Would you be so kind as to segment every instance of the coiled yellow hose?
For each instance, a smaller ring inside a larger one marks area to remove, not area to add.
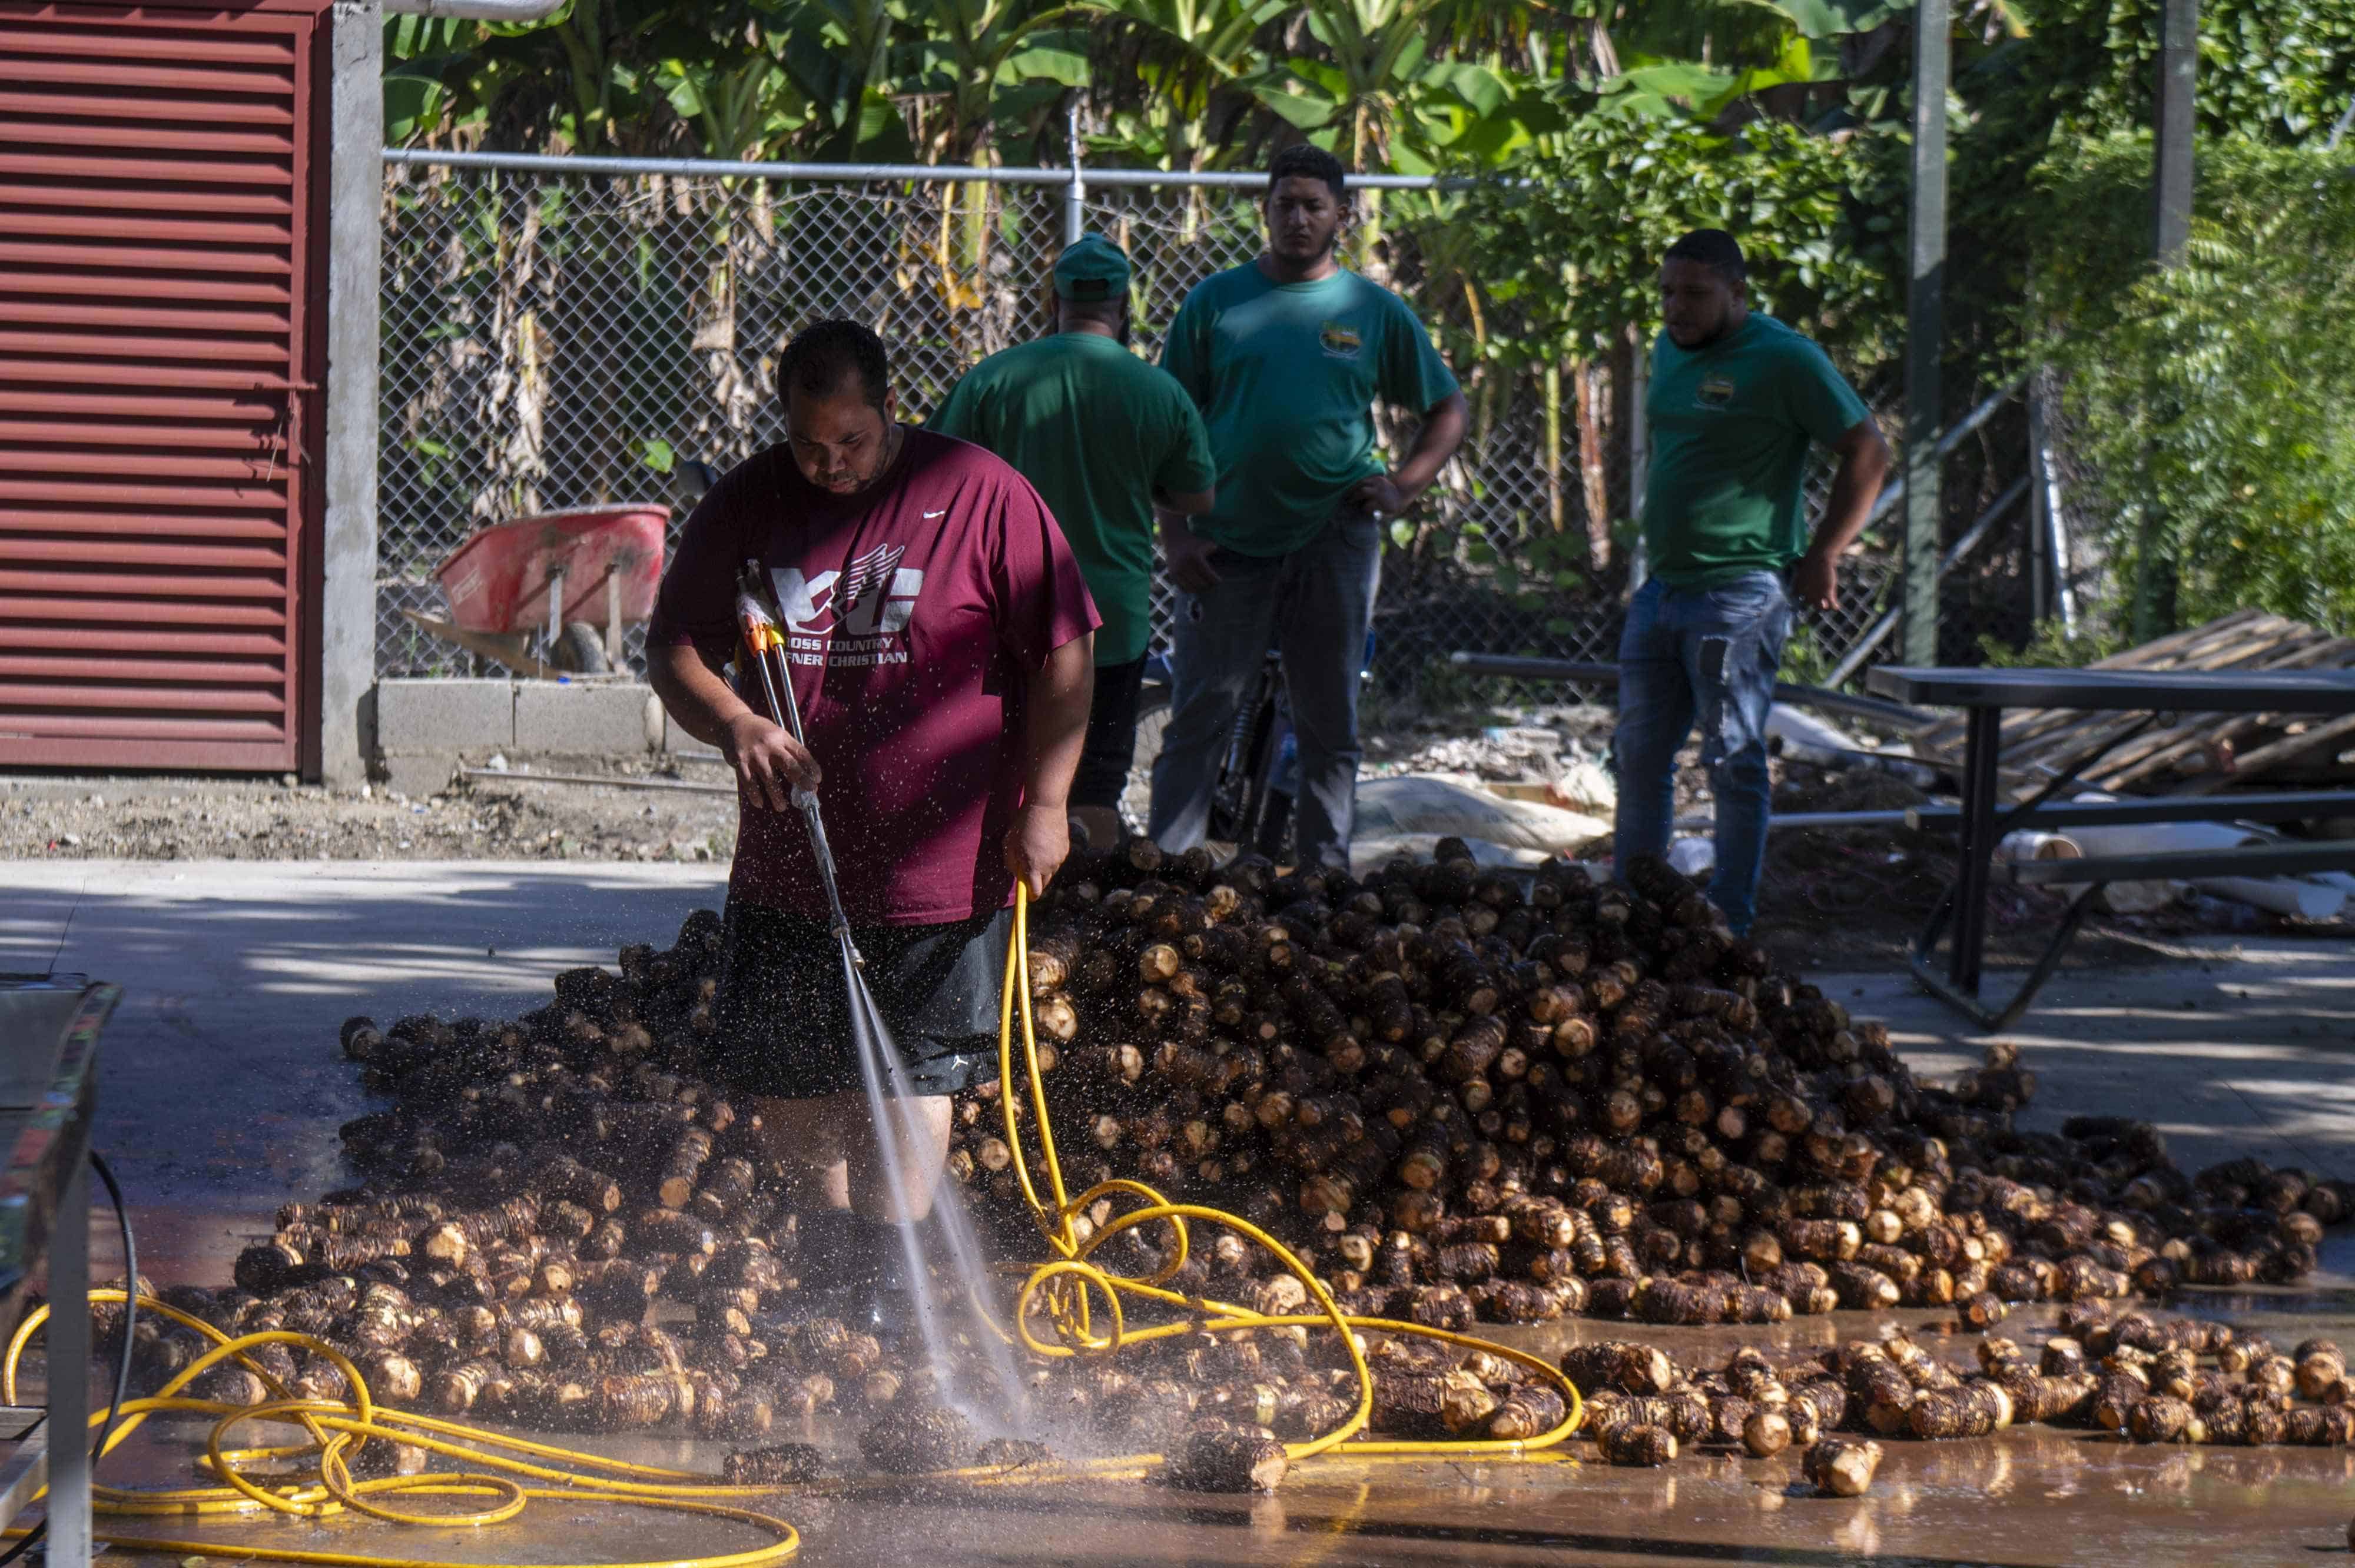
[[[1121,1346],[1197,1331],[1244,1331],[1295,1325],[1331,1328],[1341,1336],[1359,1385],[1358,1404],[1348,1421],[1326,1435],[1286,1446],[1295,1463],[1348,1444],[1350,1456],[1520,1457],[1553,1446],[1576,1430],[1584,1414],[1578,1391],[1550,1361],[1511,1347],[1412,1322],[1344,1315],[1313,1271],[1274,1237],[1238,1215],[1200,1205],[1173,1203],[1147,1184],[1125,1180],[1105,1181],[1073,1198],[1068,1194],[1057,1156],[1038,1054],[1029,997],[1027,887],[1018,882],[1001,1006],[1000,1080],[1006,1138],[1024,1199],[1055,1257],[1030,1272],[1014,1309],[1016,1330],[1026,1349],[1045,1358],[1114,1353]],[[1369,1424],[1374,1389],[1358,1330],[1421,1337],[1464,1349],[1476,1349],[1527,1367],[1560,1390],[1568,1414],[1557,1426],[1530,1439],[1350,1442]],[[1162,1287],[1187,1260],[1189,1220],[1230,1229],[1268,1251],[1305,1287],[1316,1312],[1270,1316],[1237,1305],[1185,1296]],[[1114,1275],[1089,1262],[1089,1255],[1114,1234],[1160,1222],[1170,1225],[1176,1242],[1160,1271],[1143,1279]],[[1014,1046],[1018,1021],[1024,1075],[1051,1199],[1042,1199],[1029,1172],[1014,1095]],[[1124,1295],[1181,1308],[1187,1316],[1167,1323],[1132,1330],[1125,1323]],[[1135,1199],[1143,1205],[1117,1214],[1082,1243],[1071,1219],[1106,1197]],[[1041,1341],[1030,1328],[1033,1305],[1042,1307],[1057,1338]],[[1138,1455],[1114,1463],[1128,1468],[1159,1462],[1160,1455]],[[1093,1325],[1091,1305],[1102,1302],[1108,1322],[1100,1332]]]
[[[506,1523],[537,1499],[623,1503],[745,1523],[775,1537],[768,1545],[730,1553],[608,1568],[765,1568],[794,1555],[800,1537],[786,1521],[726,1500],[772,1496],[776,1488],[724,1485],[689,1472],[608,1458],[376,1404],[358,1369],[332,1346],[312,1336],[277,1330],[232,1338],[203,1320],[142,1295],[138,1310],[171,1319],[212,1341],[212,1346],[151,1396],[126,1402],[104,1451],[121,1446],[153,1414],[197,1414],[214,1418],[201,1467],[222,1484],[186,1488],[131,1489],[92,1484],[93,1511],[104,1515],[198,1517],[272,1511],[317,1520],[347,1511],[398,1524],[445,1527]],[[464,1565],[391,1556],[132,1535],[108,1531],[94,1538],[123,1550],[239,1556],[335,1568],[461,1568]],[[298,1399],[243,1352],[272,1342],[298,1347],[328,1359],[350,1383],[349,1400]],[[415,1446],[459,1463],[467,1468],[369,1479],[354,1479],[348,1463],[373,1439]],[[251,1406],[191,1398],[182,1392],[205,1371],[231,1359],[253,1372],[278,1398]],[[0,1368],[0,1398],[15,1404],[22,1353],[51,1312],[44,1304],[15,1331]],[[300,1426],[310,1441],[286,1446],[232,1448],[225,1441],[233,1429],[250,1422]],[[241,1466],[284,1463],[314,1456],[316,1478],[266,1486],[242,1472]],[[410,1512],[378,1500],[395,1496],[489,1499],[482,1508],[445,1512]],[[92,1302],[119,1304],[127,1298],[120,1288],[91,1290]],[[94,1428],[108,1418],[102,1410],[91,1418]]]
[[[1312,1270],[1272,1235],[1237,1215],[1200,1205],[1173,1203],[1145,1183],[1113,1180],[1070,1197],[1055,1153],[1029,1005],[1027,891],[1018,885],[1001,1013],[1000,1067],[1007,1136],[1027,1205],[1055,1255],[1028,1273],[1017,1300],[1013,1332],[1032,1353],[1050,1359],[1115,1354],[1122,1347],[1194,1331],[1244,1332],[1295,1325],[1339,1332],[1359,1388],[1352,1415],[1332,1432],[1286,1447],[1296,1462],[1348,1444],[1348,1455],[1529,1457],[1566,1439],[1583,1416],[1577,1389],[1546,1359],[1487,1340],[1412,1323],[1344,1315]],[[142,1295],[137,1308],[174,1321],[212,1342],[210,1348],[151,1396],[127,1401],[103,1450],[115,1450],[155,1414],[212,1417],[201,1467],[218,1485],[134,1489],[93,1483],[93,1511],[109,1517],[282,1514],[316,1520],[347,1512],[398,1525],[445,1528],[508,1523],[538,1499],[633,1505],[749,1525],[774,1538],[767,1544],[734,1552],[594,1568],[770,1568],[797,1552],[800,1536],[786,1520],[735,1503],[784,1489],[728,1484],[691,1472],[613,1459],[376,1404],[358,1368],[331,1345],[310,1335],[279,1330],[232,1337],[196,1317]],[[1357,1330],[1415,1336],[1515,1361],[1559,1388],[1569,1414],[1553,1429],[1530,1439],[1350,1443],[1370,1418],[1374,1383]],[[1306,1289],[1316,1311],[1273,1316],[1163,1288],[1186,1258],[1189,1221],[1229,1228],[1265,1249]],[[104,1532],[94,1538],[123,1551],[217,1555],[334,1568],[473,1568],[472,1564],[388,1555]],[[349,1382],[347,1400],[296,1398],[244,1352],[276,1342],[325,1357]],[[1140,1454],[1097,1460],[970,1467],[948,1474],[980,1484],[1115,1478],[1157,1466],[1161,1455]],[[1125,1230],[1166,1222],[1177,1239],[1168,1264],[1151,1278],[1117,1277],[1088,1260],[1096,1247]],[[409,1476],[356,1479],[350,1463],[372,1440],[419,1446],[461,1467]],[[253,1372],[276,1397],[251,1407],[189,1397],[183,1391],[209,1368],[232,1360]],[[1016,1025],[1051,1202],[1039,1194],[1029,1173],[1014,1099]],[[15,1330],[0,1365],[0,1400],[16,1405],[21,1356],[51,1313],[45,1304]],[[233,1448],[226,1439],[248,1423],[300,1427],[306,1442]],[[1104,1197],[1138,1202],[1080,1242],[1071,1219]],[[1123,1298],[1178,1308],[1182,1316],[1168,1323],[1130,1328]],[[410,1511],[390,1499],[479,1499],[479,1506],[448,1511]],[[1054,1338],[1041,1340],[1031,1328],[1033,1305],[1039,1307]],[[124,1290],[93,1289],[92,1303],[123,1303]],[[290,1482],[283,1467],[307,1458],[311,1471]],[[504,1568],[593,1568],[585,1564],[503,1564]],[[242,1467],[275,1466],[265,1485]]]

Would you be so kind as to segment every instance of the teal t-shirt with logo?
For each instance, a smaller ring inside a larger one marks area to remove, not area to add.
[[[1378,397],[1422,413],[1457,391],[1457,383],[1421,324],[1399,296],[1346,270],[1307,283],[1276,283],[1253,263],[1214,275],[1192,290],[1170,330],[1161,362],[1203,410],[1218,474],[1215,509],[1191,521],[1195,533],[1240,554],[1261,556],[1283,555],[1309,542],[1330,524],[1350,485],[1382,470],[1374,454],[1373,404]]]
[[[1657,339],[1645,407],[1650,450],[1642,524],[1650,571],[1674,588],[1706,588],[1757,570],[1780,571],[1805,553],[1808,541],[1803,487],[1810,443],[1835,444],[1870,411],[1819,346],[1779,321],[1753,313],[1735,333],[1695,350],[1685,350],[1664,333]]]

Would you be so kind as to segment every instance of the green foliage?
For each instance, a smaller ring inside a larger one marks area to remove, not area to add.
[[[2131,641],[2123,632],[2082,622],[2073,637],[2056,618],[2038,622],[2029,641],[2018,648],[1990,634],[1977,640],[1981,663],[1991,667],[2082,668],[2125,651]]]
[[[2355,93],[2355,9],[2341,0],[2201,0],[2197,98],[2201,134],[2242,137],[2279,145],[2318,145]],[[2025,0],[2031,32],[2016,55],[2064,133],[2080,137],[2117,132],[2150,124],[2160,37],[2161,0]]]
[[[1818,639],[1813,624],[1802,622],[1796,626],[1785,644],[1777,673],[1777,680],[1794,684],[1815,687],[1828,687],[1830,675],[1838,660]]]
[[[2183,264],[2162,272],[2139,272],[2126,261],[2147,244],[2147,139],[2115,136],[2057,160],[2045,195],[2050,221],[2035,260],[2031,319],[2053,324],[2044,352],[2065,375],[2073,453],[2094,480],[2080,509],[2105,529],[2118,581],[2131,586],[2140,635],[2253,604],[2345,631],[2355,624],[2355,353],[2346,302],[2355,295],[2355,156],[2268,149],[2232,140],[2204,145],[2194,233]]]
[[[1007,162],[1060,158],[1062,107],[1083,95],[1099,151],[1172,166],[1239,165],[1258,158],[1269,140],[1304,132],[1362,165],[1492,167],[1521,153],[1561,110],[1706,125],[1757,106],[1820,129],[1902,117],[1907,0],[572,0],[545,23],[521,26],[401,16],[386,19],[388,131],[394,140],[738,157],[969,159],[986,146]],[[2052,136],[2105,132],[2147,122],[2158,0],[1988,0],[1957,21],[1957,111],[1982,148],[1957,138],[1958,197],[1981,169],[1995,201],[2013,201]],[[2355,91],[2355,8],[2342,0],[2208,0],[2202,8],[2202,128],[2287,144],[2317,142]]]
[[[1839,143],[1775,121],[1755,121],[1723,137],[1686,122],[1588,115],[1545,137],[1514,185],[1487,184],[1470,195],[1466,217],[1483,238],[1484,270],[1493,295],[1518,307],[1529,324],[1514,350],[1532,360],[1586,357],[1606,352],[1632,324],[1646,342],[1657,327],[1659,256],[1670,241],[1692,228],[1717,226],[1739,234],[1750,262],[1753,303],[1778,316],[1817,323],[1835,345],[1862,357],[1876,356],[1902,302],[1883,270],[1861,259],[1869,242],[1849,196],[1850,178],[1863,168],[1862,137]]]
[[[1534,366],[1597,357],[1656,329],[1658,252],[1690,227],[1733,228],[1753,258],[1754,303],[1806,326],[1849,365],[1885,362],[1902,331],[1911,0],[574,0],[530,26],[404,16],[386,18],[387,132],[395,143],[704,157],[1025,164],[1060,162],[1066,109],[1081,108],[1091,162],[1179,169],[1257,167],[1271,146],[1306,136],[1359,167],[1491,176],[1471,193],[1368,198],[1352,253],[1399,264],[1427,298],[1464,298],[1471,321],[1439,327],[1476,400],[1476,443],[1502,429]],[[2239,592],[2348,624],[2351,570],[2328,520],[2349,518],[2343,318],[2346,180],[2314,194],[2270,164],[2247,164],[2254,196],[2227,192],[2243,164],[2204,166],[2202,236],[2192,266],[2163,282],[2141,280],[2131,263],[2147,247],[2137,154],[2079,154],[2081,145],[2148,124],[2160,0],[1981,0],[1955,11],[1950,253],[1945,275],[1949,408],[2020,362],[2052,312],[2077,313],[2053,354],[2073,371],[2079,408],[2130,568],[2153,581],[2181,569],[2186,612]],[[2348,0],[2202,0],[2199,116],[2211,139],[2313,152],[2355,93],[2355,4]],[[1584,539],[1466,541],[1526,603],[1583,566]],[[958,216],[957,256],[979,266],[987,215],[978,203]],[[2294,412],[2286,387],[2328,386],[2335,397]],[[2026,316],[2030,255],[2050,264]],[[1414,243],[1383,253],[1385,230]]]

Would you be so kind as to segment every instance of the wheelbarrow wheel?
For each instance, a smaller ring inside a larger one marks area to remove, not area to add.
[[[589,622],[575,621],[566,624],[547,661],[559,670],[584,674],[602,674],[612,673],[602,633]]]

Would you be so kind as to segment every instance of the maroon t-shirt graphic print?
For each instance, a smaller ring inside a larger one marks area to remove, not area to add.
[[[741,563],[756,560],[781,609],[792,678],[810,747],[825,771],[819,797],[848,916],[860,923],[932,925],[1002,908],[1013,893],[1000,845],[1022,796],[1025,685],[1053,650],[1092,630],[1099,621],[1068,545],[1042,502],[1015,471],[979,448],[911,427],[890,471],[858,496],[839,497],[808,484],[785,447],[765,450],[721,478],[690,516],[661,587],[650,633],[656,646],[691,643],[709,657],[737,650],[734,604]],[[823,919],[827,913],[800,815],[742,803],[730,896]],[[748,702],[766,711],[757,681],[739,682]]]

